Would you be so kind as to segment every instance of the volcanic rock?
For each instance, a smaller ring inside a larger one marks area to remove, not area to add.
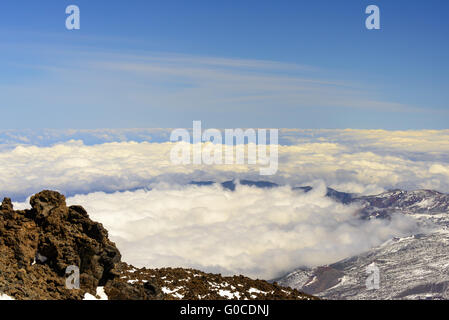
[[[88,214],[79,206],[67,207],[64,196],[56,192],[45,190],[33,196],[30,201],[32,209],[19,211],[14,211],[10,199],[5,198],[2,203],[0,213],[0,251],[1,255],[0,276],[0,291],[25,299],[44,298],[54,299],[65,298],[81,298],[85,292],[95,293],[98,286],[102,286],[109,280],[116,276],[111,271],[121,259],[120,253],[113,242],[108,239],[108,233],[101,224],[90,220]],[[78,292],[65,288],[65,274],[68,266],[77,266],[80,271],[80,281],[82,290]],[[35,287],[43,289],[35,291]]]

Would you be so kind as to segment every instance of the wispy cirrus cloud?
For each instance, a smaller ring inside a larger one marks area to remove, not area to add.
[[[9,60],[10,74],[19,69],[23,76],[20,82],[0,82],[0,93],[4,98],[3,103],[8,106],[6,117],[17,123],[14,127],[20,127],[19,120],[23,122],[23,126],[36,128],[73,127],[178,127],[186,124],[185,120],[201,119],[215,126],[227,127],[250,126],[267,126],[282,123],[293,124],[292,119],[297,118],[300,123],[311,123],[306,119],[315,118],[321,113],[370,112],[391,113],[428,113],[433,111],[419,106],[413,106],[383,98],[381,93],[370,87],[354,80],[349,80],[322,68],[275,61],[156,53],[117,53],[105,50],[81,48],[66,50],[59,48],[54,51],[42,48],[35,51],[29,49],[19,61]],[[18,110],[29,117],[19,119]]]

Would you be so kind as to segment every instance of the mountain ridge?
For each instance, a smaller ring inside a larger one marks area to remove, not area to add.
[[[325,299],[449,299],[449,257],[448,253],[449,237],[449,195],[436,191],[423,189],[411,191],[393,190],[372,196],[364,196],[353,199],[362,207],[358,212],[361,219],[390,219],[393,214],[403,214],[412,217],[427,231],[402,238],[392,238],[381,245],[356,256],[349,257],[331,264],[314,268],[307,268],[301,267],[278,279],[278,283],[290,286]],[[367,278],[367,267],[373,263],[379,268],[380,280],[380,287],[376,290],[367,290],[365,282]]]

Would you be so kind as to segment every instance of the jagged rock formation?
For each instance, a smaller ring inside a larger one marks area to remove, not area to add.
[[[199,271],[179,269],[165,269],[159,270],[137,269],[121,261],[121,255],[114,243],[109,240],[107,230],[99,223],[92,221],[85,210],[79,206],[66,206],[65,197],[57,192],[45,190],[35,195],[30,199],[31,209],[15,211],[10,199],[5,198],[0,207],[0,295],[5,294],[16,299],[82,299],[88,293],[95,296],[98,287],[102,287],[109,299],[127,300],[170,299],[182,298],[189,299],[208,299],[239,298],[258,299],[262,298],[281,299],[309,299],[314,298],[298,291],[259,280],[254,280],[244,277],[225,278],[218,275],[205,274]],[[80,289],[67,289],[66,284],[66,271],[68,266],[77,266],[80,272]],[[183,289],[175,289],[171,286],[183,283]],[[170,279],[170,284],[165,279]]]
[[[0,253],[1,257],[0,272],[0,291],[4,292],[19,298],[48,298],[52,299],[65,298],[79,299],[85,291],[95,293],[97,288],[116,276],[112,271],[115,265],[121,258],[120,252],[108,238],[108,234],[101,224],[91,221],[83,207],[75,206],[67,207],[64,196],[56,192],[50,191],[44,191],[33,196],[30,201],[32,210],[14,211],[10,199],[4,199],[0,208]],[[69,290],[65,288],[65,278],[66,268],[72,265],[80,268],[80,283],[83,290]]]

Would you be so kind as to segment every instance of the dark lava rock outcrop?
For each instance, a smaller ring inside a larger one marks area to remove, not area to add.
[[[205,274],[199,271],[183,269],[137,269],[121,261],[121,255],[114,243],[109,240],[107,230],[99,223],[92,221],[85,210],[80,206],[67,207],[65,197],[57,192],[45,190],[35,195],[30,199],[31,209],[14,211],[10,198],[5,198],[0,207],[0,293],[20,300],[63,299],[83,299],[87,292],[95,296],[98,287],[102,287],[110,300],[188,299],[309,299],[314,298],[296,290],[285,288],[260,280],[254,280],[241,276],[224,278],[220,275]],[[79,269],[79,289],[69,289],[66,284],[67,276],[66,271],[72,265]]]
[[[43,191],[33,196],[30,201],[32,209],[14,211],[10,199],[5,198],[0,208],[0,291],[18,299],[81,299],[86,292],[95,294],[97,286],[102,286],[117,276],[112,271],[116,263],[120,262],[121,255],[115,244],[108,239],[108,233],[101,224],[91,220],[85,210],[79,206],[66,207],[65,196],[53,191]],[[80,290],[69,290],[66,286],[66,271],[68,266],[75,266],[79,268],[80,274]]]

